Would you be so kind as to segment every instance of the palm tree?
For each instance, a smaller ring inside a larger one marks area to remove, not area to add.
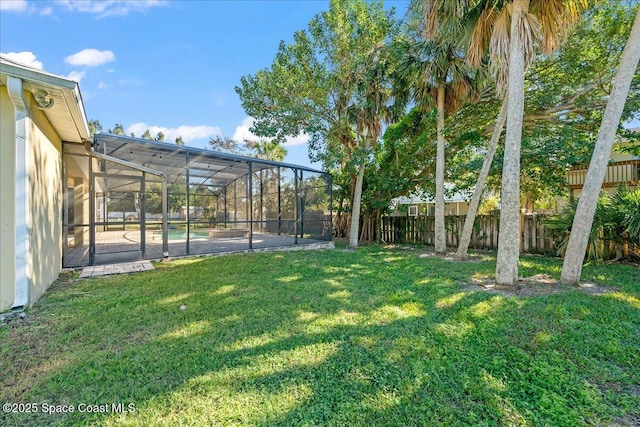
[[[391,106],[392,94],[388,72],[389,50],[385,48],[385,42],[380,42],[368,52],[368,56],[359,78],[356,82],[357,102],[349,108],[349,117],[357,139],[361,140],[359,146],[363,148],[355,182],[349,240],[349,248],[355,250],[358,246],[359,234],[358,236],[365,166],[368,161],[367,156],[375,147],[382,132],[382,124],[390,121],[397,111]]]
[[[466,99],[477,96],[477,73],[470,70],[465,61],[464,49],[460,49],[457,43],[458,35],[457,28],[453,27],[429,32],[425,22],[428,17],[428,2],[413,0],[409,10],[410,21],[409,28],[415,34],[412,41],[406,42],[404,46],[400,45],[400,50],[404,52],[404,60],[401,66],[401,73],[413,89],[412,101],[426,109],[435,105],[437,112],[436,172],[435,217],[435,252],[441,254],[446,252],[446,235],[444,213],[445,151],[445,118],[458,110]]]
[[[582,267],[597,204],[598,197],[606,172],[609,158],[632,79],[637,69],[640,58],[640,8],[636,13],[635,20],[629,38],[622,55],[620,63],[604,114],[583,188],[578,204],[564,260],[561,276],[561,282],[575,285],[579,283]]]
[[[256,153],[256,157],[262,159],[266,160],[279,161],[283,161],[288,151],[276,140],[260,140],[260,141],[253,143],[253,149]]]
[[[498,92],[504,93],[506,88],[508,103],[501,197],[500,234],[496,270],[496,284],[510,286],[517,284],[520,232],[519,222],[520,212],[520,152],[524,105],[524,73],[528,64],[535,60],[536,50],[539,44],[543,53],[549,54],[558,47],[580,15],[588,5],[588,0],[425,0],[428,11],[425,15],[425,26],[428,32],[435,33],[441,25],[458,25],[469,29],[467,57],[470,64],[479,66],[488,49],[491,68],[496,72]]]
[[[500,285],[516,285],[518,278],[518,267],[520,236],[520,154],[524,105],[524,86],[525,60],[532,57],[534,46],[526,44],[526,37],[531,35],[531,39],[537,38],[539,30],[535,25],[536,19],[527,20],[529,0],[515,0],[511,11],[510,42],[508,60],[508,104],[501,192],[500,237],[498,245],[496,272],[496,283]],[[506,7],[501,16],[506,20],[506,13],[509,7]],[[524,55],[528,47],[532,50],[528,55]],[[528,34],[527,27],[532,29]]]

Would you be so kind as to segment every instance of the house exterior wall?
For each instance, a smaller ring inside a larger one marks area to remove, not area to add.
[[[631,161],[636,161],[639,159],[631,154],[619,153],[612,150],[611,157],[611,162],[620,162],[623,164],[613,164],[608,167],[604,180],[602,190],[612,194],[617,192],[618,185],[624,182],[630,177],[636,177],[638,173],[637,170],[637,164],[631,164]],[[582,192],[582,186],[586,177],[587,169],[572,172],[577,175],[580,186],[581,187],[572,189],[572,193],[574,197],[579,197]]]
[[[29,93],[25,92],[25,98],[29,103],[29,187],[30,191],[29,228],[29,305],[34,304],[58,276],[62,263],[62,142],[42,111],[37,108],[33,99]],[[15,223],[14,219],[15,195],[15,122],[14,107],[5,87],[0,87],[0,107],[2,111],[0,126],[0,295],[0,311],[6,311],[13,305],[15,292]]]
[[[14,301],[15,285],[15,270],[14,266],[15,252],[14,219],[14,169],[15,146],[14,133],[15,124],[14,117],[14,108],[6,87],[0,85],[0,111],[4,112],[0,116],[0,312],[10,309]]]
[[[391,216],[406,216],[406,210],[410,207],[417,207],[417,211],[419,215],[434,216],[435,214],[435,202],[424,202],[422,203],[419,202],[415,203],[405,203],[405,210],[396,209]],[[466,215],[469,209],[469,202],[465,201],[457,201],[453,202],[445,202],[445,216],[459,216]]]
[[[30,240],[29,245],[30,267],[30,278],[31,282],[29,300],[31,306],[58,277],[62,264],[62,211],[63,207],[62,148],[61,140],[42,111],[38,109],[30,96],[30,115],[31,116],[29,166],[30,208]]]
[[[625,182],[631,177],[635,177],[638,175],[637,168],[637,164],[631,164],[632,161],[638,162],[638,157],[629,154],[616,152],[614,147],[611,153],[611,162],[622,162],[622,164],[612,164],[608,166],[601,191],[611,194],[616,193],[620,183]],[[583,169],[569,171],[568,176],[569,186],[572,197],[579,198],[582,193],[582,186],[586,177],[588,165],[584,165]],[[558,197],[556,200],[556,211],[561,213],[569,204],[569,199],[565,197]],[[635,188],[633,184],[629,184],[630,189]],[[572,184],[575,184],[572,189]]]

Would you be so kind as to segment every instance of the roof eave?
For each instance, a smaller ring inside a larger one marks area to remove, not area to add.
[[[38,70],[1,58],[0,61],[0,74],[15,77],[20,79],[27,83],[59,90],[62,92],[70,117],[73,122],[75,129],[75,137],[70,142],[81,143],[90,139],[90,133],[81,94],[78,83],[74,81],[42,71]],[[55,129],[57,123],[52,123]]]

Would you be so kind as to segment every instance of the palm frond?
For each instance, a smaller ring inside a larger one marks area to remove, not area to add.
[[[546,54],[550,54],[557,49],[567,36],[573,26],[580,18],[581,12],[585,10],[589,5],[587,0],[535,0],[531,6],[531,12],[539,18],[542,30],[542,52]]]
[[[512,3],[508,4],[510,5],[505,6],[497,18],[495,22],[490,44],[491,55],[490,66],[492,70],[496,75],[496,86],[499,93],[503,93],[507,85],[509,69],[509,63],[511,44],[511,37]],[[536,55],[536,49],[542,34],[540,23],[533,13],[524,13],[516,24],[519,28],[518,31],[522,38],[522,44],[524,52],[525,64],[525,69],[532,63]]]
[[[424,36],[428,39],[432,39],[437,35],[440,21],[439,16],[439,9],[438,0],[424,0]]]
[[[616,193],[611,197],[612,205],[615,206],[620,216],[620,222],[628,236],[630,241],[636,243],[640,243],[640,187],[637,187],[633,190],[629,189],[628,185],[624,184],[619,186]]]
[[[470,39],[467,48],[467,53],[466,60],[469,65],[476,68],[481,66],[483,58],[489,47],[492,31],[499,13],[495,7],[490,7],[492,8],[483,9],[475,23],[472,29]]]
[[[561,239],[557,248],[558,255],[563,256],[565,255],[573,224],[578,202],[577,199],[572,199],[564,210],[558,214],[548,217],[544,222],[546,228],[558,234]],[[589,234],[588,243],[586,251],[586,256],[588,260],[602,261],[602,244],[601,234],[602,230],[596,214],[591,230]],[[602,212],[605,208],[606,200],[602,198],[599,198],[597,211]]]
[[[492,72],[496,74],[496,86],[499,93],[503,93],[508,81],[508,69],[511,39],[511,17],[512,3],[503,8],[495,19],[494,26],[490,41],[490,67]]]
[[[525,65],[525,71],[529,65],[533,62],[536,56],[536,49],[542,37],[542,29],[539,21],[535,15],[531,13],[527,13],[523,15],[522,19],[519,23],[520,27],[520,33],[523,38]]]

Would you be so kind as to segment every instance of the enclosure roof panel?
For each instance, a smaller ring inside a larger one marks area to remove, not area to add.
[[[306,167],[290,164],[237,155],[216,151],[183,146],[120,135],[101,133],[94,135],[94,151],[164,172],[169,178],[169,182],[174,181],[188,172],[190,177],[196,178],[195,181],[218,186],[225,185],[249,173],[250,164],[253,172],[276,167],[290,168],[315,173],[324,174],[325,172]]]

